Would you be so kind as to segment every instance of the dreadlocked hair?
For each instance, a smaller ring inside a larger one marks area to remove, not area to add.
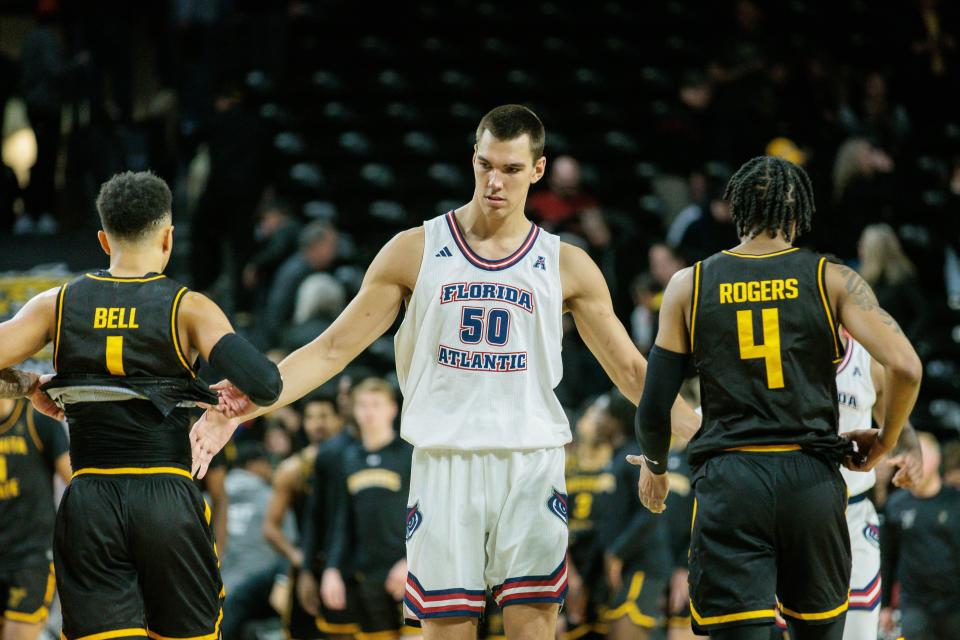
[[[779,231],[791,242],[802,233],[810,230],[812,217],[815,207],[812,184],[809,177],[803,168],[781,158],[772,156],[761,156],[749,160],[732,176],[724,193],[724,199],[730,201],[732,217],[736,225],[738,236],[753,238],[765,231],[773,239]]]

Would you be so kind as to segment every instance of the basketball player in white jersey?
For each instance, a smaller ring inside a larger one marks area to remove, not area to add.
[[[878,637],[881,592],[880,573],[879,520],[873,504],[867,497],[876,481],[876,471],[856,472],[840,467],[848,488],[848,504],[846,515],[851,542],[852,565],[849,606],[842,640],[874,640]],[[846,346],[846,353],[837,371],[837,384],[840,424],[839,433],[871,428],[871,417],[879,424],[883,424],[883,369],[864,348],[843,329],[841,334]],[[918,441],[915,432],[908,423],[904,428],[893,456],[886,463],[900,467],[893,479],[897,486],[908,487],[918,482],[922,473]]]
[[[393,238],[375,258],[356,297],[327,331],[280,363],[285,392],[271,409],[288,404],[331,378],[391,326],[404,303],[407,312],[396,338],[397,372],[404,398],[400,435],[415,446],[407,522],[409,572],[405,604],[423,624],[424,638],[474,638],[488,588],[503,609],[507,638],[546,639],[554,636],[558,608],[566,590],[566,506],[563,446],[572,439],[566,417],[553,391],[561,379],[561,315],[571,311],[582,338],[621,392],[636,404],[642,391],[646,362],[615,315],[603,275],[587,254],[531,223],[523,213],[529,187],[541,179],[545,169],[543,125],[525,106],[509,105],[494,109],[479,122],[473,158],[475,190],[470,203]],[[195,470],[202,475],[211,456],[227,441],[235,424],[210,411],[193,432]],[[700,421],[681,401],[673,406],[674,429],[690,438]],[[231,385],[220,385],[227,414],[254,410]]]

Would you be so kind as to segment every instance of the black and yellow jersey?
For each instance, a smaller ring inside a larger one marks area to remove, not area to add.
[[[58,375],[107,375],[117,377],[191,379],[196,377],[187,360],[179,339],[178,310],[188,288],[158,273],[136,278],[113,277],[106,271],[84,275],[63,286],[57,300],[54,364]],[[71,457],[74,468],[168,466],[190,469],[189,418],[188,409],[178,408],[165,415],[149,401],[136,399],[116,402],[83,402],[67,405],[66,414],[71,436]]]
[[[695,265],[690,326],[692,357],[699,372],[704,424],[689,445],[690,461],[695,468],[711,456],[727,450],[744,448],[828,450],[840,448],[835,374],[843,351],[825,284],[826,259],[805,250],[794,248],[758,256],[723,251]]]
[[[568,498],[568,523],[570,542],[572,548],[585,543],[593,537],[595,528],[594,517],[596,500],[601,494],[614,492],[615,479],[606,467],[610,460],[611,450],[607,448],[598,449],[590,456],[582,455],[582,451],[573,448],[568,453],[566,460],[566,483]]]
[[[341,493],[336,526],[332,534],[328,563],[345,571],[354,571],[370,576],[385,577],[394,564],[406,555],[406,520],[413,447],[398,436],[388,444],[375,452],[365,449],[360,441],[346,448],[343,454],[340,487]]]
[[[55,511],[53,481],[56,460],[68,450],[67,436],[60,423],[36,412],[26,400],[21,399],[14,402],[9,414],[0,417],[0,523],[0,569],[7,570],[35,564],[46,565],[50,560],[49,554],[52,546]]]
[[[314,445],[306,447],[293,455],[298,464],[298,478],[292,494],[290,508],[294,515],[296,523],[298,534],[302,536],[304,531],[306,514],[306,507],[313,490],[314,480],[314,465],[317,455],[318,448]]]

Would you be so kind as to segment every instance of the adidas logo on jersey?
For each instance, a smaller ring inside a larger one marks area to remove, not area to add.
[[[435,257],[450,257],[452,256],[452,252],[450,251],[448,247],[444,246],[439,252],[435,254]]]

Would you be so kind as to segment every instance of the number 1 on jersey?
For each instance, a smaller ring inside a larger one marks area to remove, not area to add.
[[[784,387],[779,326],[779,316],[777,308],[763,308],[762,312],[763,344],[757,345],[754,339],[753,314],[752,310],[737,310],[737,320],[740,354],[740,358],[745,360],[761,358],[765,360],[767,380],[767,386],[771,389],[779,389]]]
[[[118,376],[125,376],[123,364],[123,336],[107,336],[105,353],[106,365],[110,374]]]

